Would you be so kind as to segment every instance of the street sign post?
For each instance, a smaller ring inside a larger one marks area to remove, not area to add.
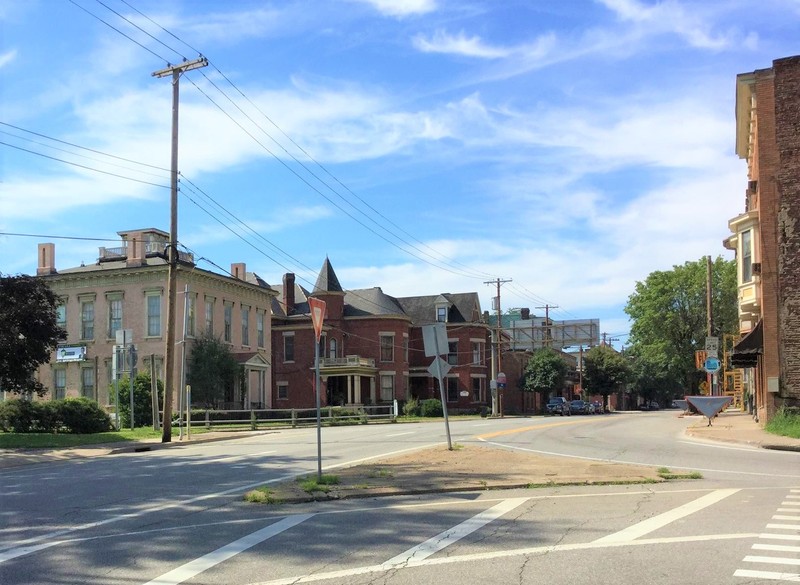
[[[452,451],[452,445],[450,432],[445,390],[443,381],[446,374],[450,369],[450,365],[443,359],[440,356],[449,350],[447,339],[446,324],[439,322],[422,326],[422,330],[425,354],[429,357],[434,356],[434,360],[428,370],[433,375],[437,377],[439,384],[443,415],[445,420],[448,449]]]
[[[317,443],[318,465],[318,481],[322,480],[321,434],[321,410],[320,387],[321,383],[320,378],[320,343],[322,328],[326,310],[326,302],[320,299],[313,297],[309,297],[308,300],[311,317],[315,335],[315,390],[317,425]]]
[[[720,360],[715,357],[707,357],[704,363],[704,369],[707,373],[712,374],[718,372],[721,366]]]

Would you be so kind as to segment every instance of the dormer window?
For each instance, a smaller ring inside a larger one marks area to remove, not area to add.
[[[447,322],[447,306],[438,306],[436,309],[436,322]]]

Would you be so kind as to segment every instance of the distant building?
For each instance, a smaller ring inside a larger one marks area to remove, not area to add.
[[[728,222],[732,235],[723,244],[736,252],[741,339],[734,345],[731,359],[733,366],[744,369],[743,383],[754,400],[753,411],[762,423],[767,423],[781,405],[800,405],[800,229],[796,229],[800,222],[800,55],[774,61],[772,67],[738,75],[736,82],[736,154],[747,161],[748,179],[743,212]]]
[[[546,347],[556,349],[590,347],[600,344],[600,319],[558,320],[531,315],[529,308],[510,309],[506,314],[501,315],[501,328],[506,339],[507,347],[512,350],[533,351]],[[498,316],[487,313],[485,318],[490,327],[496,328]]]
[[[67,330],[67,338],[53,354],[49,363],[40,367],[36,376],[50,390],[49,397],[86,396],[105,406],[111,406],[112,398],[109,390],[113,383],[113,356],[119,330],[129,330],[138,356],[137,369],[149,371],[152,361],[158,378],[164,380],[167,272],[166,247],[169,234],[153,228],[121,231],[122,246],[100,249],[96,264],[57,270],[55,262],[55,244],[39,243],[37,275],[45,280],[62,301],[58,311],[60,325]],[[177,277],[178,298],[176,302],[176,340],[184,341],[184,322],[187,359],[194,339],[204,332],[209,332],[226,342],[246,372],[243,381],[225,401],[236,406],[267,406],[270,398],[271,304],[276,292],[241,263],[231,265],[232,278],[196,267],[192,254],[180,253]],[[175,371],[171,373],[176,393],[181,386],[181,352],[178,348]]]
[[[380,287],[351,290],[343,289],[327,257],[311,292],[297,283],[294,274],[286,274],[273,302],[274,391],[272,401],[276,408],[310,408],[315,404],[314,381],[315,340],[308,303],[310,295],[326,302],[326,314],[320,343],[321,401],[325,405],[361,405],[392,404],[395,399],[402,403],[412,397],[420,399],[439,398],[438,382],[427,370],[433,359],[424,355],[421,326],[439,321],[446,324],[448,333],[448,352],[444,357],[452,368],[445,378],[447,407],[456,410],[476,410],[486,406],[490,367],[488,363],[488,330],[482,319],[477,293],[446,294],[398,298],[385,294]]]

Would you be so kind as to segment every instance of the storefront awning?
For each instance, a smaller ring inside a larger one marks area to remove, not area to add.
[[[739,368],[756,367],[758,360],[758,356],[763,353],[763,331],[762,322],[760,319],[756,326],[739,341],[738,343],[734,344],[731,360],[731,364],[735,367]]]

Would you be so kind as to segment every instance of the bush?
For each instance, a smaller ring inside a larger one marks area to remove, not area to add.
[[[77,434],[87,434],[103,432],[112,430],[112,423],[108,414],[94,401],[84,397],[78,398],[68,398],[59,402],[60,420],[66,432]]]
[[[437,399],[428,399],[421,402],[420,412],[421,416],[426,417],[443,417],[443,410],[441,401]]]
[[[5,432],[26,433],[56,433],[61,432],[82,434],[111,431],[111,422],[106,412],[95,402],[87,398],[68,398],[48,401],[33,401],[25,399],[14,399],[0,403],[0,430]]]
[[[151,386],[151,379],[149,373],[143,372],[136,375],[134,382],[134,427],[141,427],[153,425]],[[127,377],[122,379],[118,382],[119,388],[119,404],[118,409],[121,428],[127,428],[131,427],[130,406],[130,381]],[[157,384],[159,405],[163,403],[163,383],[158,379]],[[112,383],[110,390],[111,401],[115,401],[115,390]]]
[[[410,398],[403,406],[403,414],[406,416],[420,416],[420,405],[419,401],[415,398]]]
[[[0,403],[0,429],[5,432],[25,433],[34,432],[38,421],[37,409],[34,402],[24,399],[12,399]]]

